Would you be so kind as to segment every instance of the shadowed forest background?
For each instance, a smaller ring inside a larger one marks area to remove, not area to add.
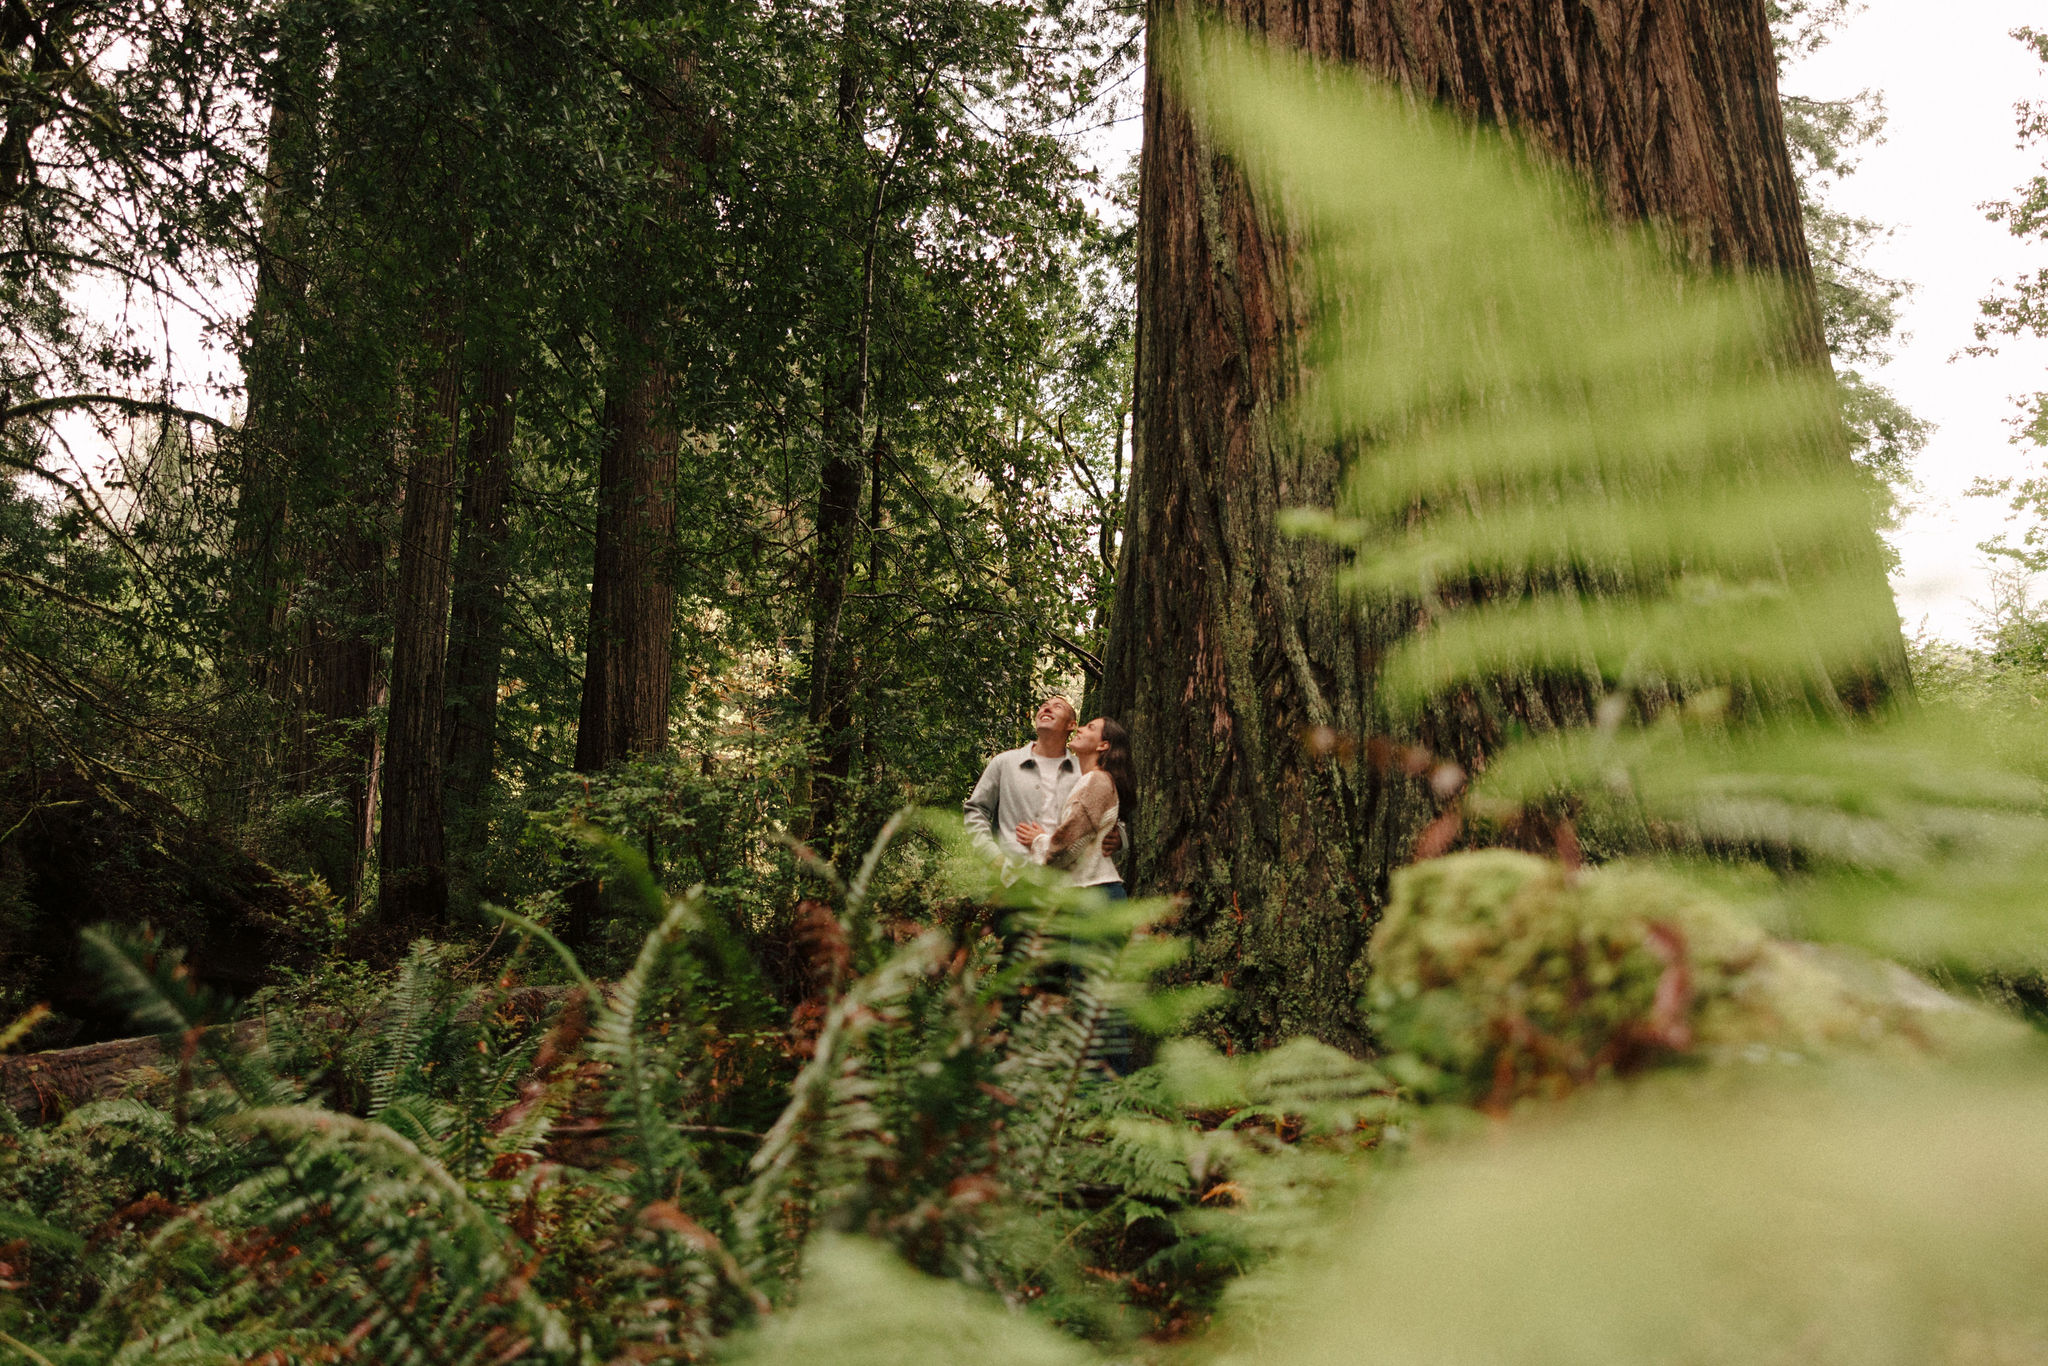
[[[2020,518],[1978,649],[1907,639],[1886,585],[1891,526],[1926,427],[1863,372],[1887,355],[1907,288],[1864,264],[1881,226],[1833,211],[1828,191],[1883,126],[1881,99],[1808,100],[1777,75],[1845,21],[1847,0],[1495,3],[616,3],[52,0],[0,12],[0,897],[0,1157],[0,1353],[31,1361],[1127,1360],[2048,1361],[2037,1228],[2048,862],[2048,620],[2031,602],[2043,481],[1999,487]],[[1052,690],[1129,726],[1138,771],[1121,906],[979,858],[949,814]],[[173,384],[195,325],[237,361],[218,420]],[[2044,275],[1987,297],[1979,342],[2040,333]],[[2030,242],[2048,221],[2048,182],[1988,209]]]

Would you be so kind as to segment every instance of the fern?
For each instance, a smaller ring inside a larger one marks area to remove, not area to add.
[[[430,984],[435,966],[433,946],[417,943],[399,970],[397,982],[385,999],[385,1009],[379,1022],[378,1060],[369,1080],[369,1104],[372,1115],[379,1115],[391,1106],[403,1084],[412,1080],[421,1062],[427,1016],[433,1005]]]
[[[130,944],[102,931],[88,941],[110,980],[154,1027],[177,1033],[188,1050],[204,1050],[229,1085],[225,1111],[207,1117],[214,1129],[248,1136],[268,1158],[255,1175],[166,1226],[137,1265],[107,1290],[96,1326],[143,1325],[168,1317],[174,1330],[151,1324],[120,1355],[156,1354],[172,1342],[211,1335],[225,1352],[244,1353],[283,1340],[354,1341],[380,1361],[458,1364],[500,1354],[517,1341],[529,1342],[537,1359],[561,1358],[570,1341],[557,1315],[538,1300],[518,1273],[517,1241],[431,1152],[452,1126],[444,1109],[405,1089],[422,1049],[426,964],[419,956],[401,982],[399,1041],[380,1050],[379,1114],[428,1141],[416,1142],[388,1124],[303,1105],[294,1086],[270,1073],[261,1053],[232,1049],[225,1032],[206,1029],[224,1008],[193,986],[177,958],[146,940]],[[232,1261],[219,1269],[229,1288],[167,1315],[160,1295],[166,1271],[189,1258],[194,1234],[206,1227],[265,1234],[278,1253],[239,1271]],[[77,1124],[154,1123],[147,1108],[119,1102],[80,1112]]]
[[[657,1065],[660,1054],[651,1047],[648,995],[680,935],[695,925],[699,910],[692,899],[676,901],[645,940],[632,968],[599,1004],[592,1036],[592,1055],[610,1066],[608,1109],[629,1164],[633,1194],[644,1204],[678,1196],[678,1184],[696,1176],[691,1146],[676,1129],[673,1116],[677,1101],[672,1070]]]
[[[1767,278],[1681,274],[1650,229],[1613,229],[1568,177],[1522,149],[1357,78],[1253,47],[1217,30],[1178,29],[1166,46],[1212,135],[1311,227],[1308,275],[1325,300],[1318,382],[1294,415],[1306,439],[1338,441],[1359,452],[1336,509],[1294,521],[1355,551],[1351,588],[1421,623],[1385,656],[1377,684],[1392,721],[1410,729],[1451,699],[1475,699],[1511,741],[1480,759],[1463,814],[1510,830],[1534,812],[1571,813],[1605,853],[1653,848],[1766,860],[1807,874],[1784,884],[1774,910],[1789,927],[1928,961],[2007,970],[2041,965],[2048,924],[2036,894],[2048,841],[2048,791],[2036,726],[1999,727],[1907,705],[1899,627],[1877,558],[1867,485],[1843,452],[1835,389],[1824,373],[1784,364],[1787,294]]]
[[[1501,139],[1475,138],[1454,118],[1411,107],[1390,90],[1187,28],[1173,50],[1207,125],[1269,188],[1314,225],[1310,276],[1327,299],[1320,380],[1297,414],[1309,436],[1362,446],[1335,516],[1297,519],[1362,551],[1353,584],[1418,606],[1431,623],[1399,644],[1380,677],[1390,704],[1411,711],[1454,688],[1528,676],[1573,677],[1652,705],[1656,696],[1722,682],[1765,702],[1797,694],[1836,707],[1835,678],[1878,675],[1902,665],[1895,615],[1877,562],[1868,495],[1843,451],[1835,393],[1824,374],[1784,370],[1779,351],[1789,304],[1774,283],[1757,277],[1681,278],[1651,232],[1597,228],[1598,210],[1567,178]]]
[[[199,984],[184,963],[182,951],[164,945],[147,931],[129,939],[104,926],[83,931],[81,939],[87,961],[99,972],[110,998],[127,1009],[137,1024],[165,1036],[186,1063],[201,1057],[211,1064],[244,1105],[294,1104],[300,1097],[297,1087],[272,1072],[262,1051],[237,1049],[229,1033],[220,1028],[228,1016],[227,1002]]]
[[[927,934],[893,954],[878,970],[853,985],[831,1005],[808,1061],[792,1083],[790,1098],[749,1163],[752,1178],[736,1215],[744,1262],[752,1273],[786,1275],[793,1266],[793,1250],[784,1243],[778,1223],[781,1202],[800,1197],[816,1172],[818,1129],[835,1109],[842,1116],[861,1096],[861,1075],[855,1053],[868,1026],[880,1022],[875,1010],[903,997],[912,982],[931,973],[944,959],[945,942],[938,934]]]
[[[1123,1016],[1169,1031],[1209,997],[1153,993],[1148,982],[1180,954],[1176,942],[1140,932],[1161,905],[1117,904],[1031,877],[979,887],[1023,927],[1010,948],[959,923],[893,947],[872,926],[883,851],[835,886],[842,914],[814,913],[834,945],[853,921],[868,971],[819,977],[824,1019],[780,1113],[742,1168],[707,1059],[723,1047],[732,946],[695,893],[648,908],[651,926],[630,969],[606,989],[579,985],[545,1033],[497,1018],[496,997],[461,983],[444,950],[419,945],[368,1015],[368,1042],[342,1053],[355,1084],[312,1089],[276,1074],[268,1050],[234,1048],[227,1005],[201,991],[158,944],[101,934],[95,944],[111,982],[192,1060],[177,1116],[133,1098],[81,1108],[50,1141],[105,1143],[141,1172],[191,1168],[194,1188],[103,1265],[101,1294],[63,1351],[101,1361],[299,1359],[343,1353],[390,1363],[561,1362],[710,1354],[718,1340],[795,1293],[819,1236],[844,1229],[877,1237],[914,1265],[984,1288],[1088,1337],[1127,1342],[1152,1321],[1126,1303],[1163,1281],[1181,1287],[1147,1311],[1179,1315],[1276,1242],[1219,1188],[1278,1209],[1320,1181],[1278,1133],[1297,1113],[1337,1104],[1316,1065],[1282,1067],[1290,1081],[1245,1085],[1240,1111],[1191,1130],[1172,1082],[1155,1073],[1120,1078],[1102,1064],[1105,1024]],[[945,821],[907,813],[888,830],[965,847]],[[589,978],[542,926],[508,915],[507,922],[559,953],[570,979]],[[286,1056],[333,1056],[333,1051],[293,1046]],[[353,1096],[363,1114],[328,1107]]]
[[[299,1190],[268,1212],[269,1226],[280,1233],[304,1222],[326,1229],[329,1254],[306,1269],[321,1282],[305,1286],[305,1320],[310,1327],[341,1326],[382,1360],[460,1363],[495,1355],[523,1336],[542,1357],[562,1355],[570,1344],[564,1324],[519,1278],[515,1239],[440,1163],[385,1125],[323,1110],[297,1107],[251,1110],[237,1122],[276,1141]],[[341,1266],[353,1274],[328,1279]]]
[[[1391,719],[1411,727],[1450,698],[1490,705],[1503,730],[1538,682],[1569,703],[1534,718],[1553,732],[1487,756],[1465,814],[1507,826],[1547,806],[1589,826],[1602,852],[1657,844],[1772,864],[1771,895],[1788,924],[1978,967],[2039,961],[2041,852],[2048,844],[2039,742],[1910,707],[1870,708],[1899,679],[1896,627],[1838,440],[1831,386],[1774,368],[1782,303],[1767,282],[1680,277],[1644,233],[1615,233],[1559,176],[1506,144],[1341,72],[1317,71],[1211,30],[1158,33],[1213,134],[1313,227],[1312,274],[1330,299],[1319,390],[1301,412],[1309,435],[1352,443],[1357,470],[1336,513],[1299,520],[1357,551],[1355,585],[1418,620],[1383,675]],[[2039,1355],[2038,1238],[2022,1230],[2040,1203],[2038,1058],[2023,1053],[1978,1076],[1773,1065],[1771,1078],[1664,1079],[1459,1144],[1452,1126],[1232,1316],[1205,1359],[1313,1361],[1430,1361],[1915,1361]],[[1245,1069],[1184,1042],[1167,1049],[1160,1076],[1183,1103],[1223,1102],[1240,1118],[1210,1134],[1125,1119],[1118,1136],[1203,1165],[1244,1163],[1262,1128],[1300,1107],[1368,1105],[1372,1089],[1306,1054],[1260,1060],[1265,1082],[1297,1093],[1259,1103]],[[1597,1014],[1614,983],[1519,976],[1467,928],[1441,920],[1411,930],[1445,958],[1496,971],[1505,995],[1550,991],[1561,1014]],[[1472,920],[1513,911],[1474,894]]]

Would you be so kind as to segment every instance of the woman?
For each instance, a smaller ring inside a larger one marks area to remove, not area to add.
[[[1128,896],[1117,867],[1101,846],[1118,821],[1134,818],[1136,808],[1127,731],[1117,721],[1100,716],[1075,732],[1068,743],[1083,775],[1067,799],[1058,825],[1049,831],[1034,822],[1019,822],[1016,836],[1039,863],[1070,871],[1077,886],[1097,888],[1113,901]]]

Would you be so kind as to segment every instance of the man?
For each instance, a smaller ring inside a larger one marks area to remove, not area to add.
[[[1044,700],[1034,716],[1035,742],[992,757],[964,805],[965,824],[977,843],[993,854],[1017,861],[1030,861],[1030,850],[1017,839],[1017,826],[1057,827],[1066,799],[1080,777],[1078,761],[1068,752],[1068,739],[1079,724],[1077,709],[1064,695],[1054,694]],[[1120,846],[1119,832],[1112,832],[1104,842],[1104,851],[1113,855]]]

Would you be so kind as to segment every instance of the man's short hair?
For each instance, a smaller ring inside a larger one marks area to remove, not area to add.
[[[1064,694],[1056,692],[1048,695],[1040,703],[1041,710],[1047,702],[1057,701],[1066,706],[1069,714],[1069,722],[1068,729],[1070,733],[1079,727],[1079,715],[1078,708],[1073,701]]]

